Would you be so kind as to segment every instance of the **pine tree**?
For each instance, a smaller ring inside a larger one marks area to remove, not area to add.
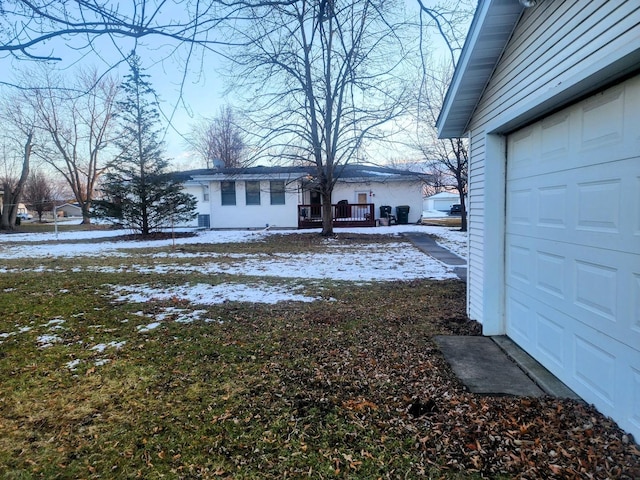
[[[96,203],[95,208],[96,216],[110,218],[145,236],[159,231],[175,222],[189,221],[195,217],[196,199],[182,190],[182,185],[167,170],[168,162],[163,155],[163,143],[158,139],[160,119],[156,95],[141,67],[139,57],[132,53],[129,61],[130,71],[121,85],[124,97],[118,104],[118,115],[121,131],[117,145],[120,151],[118,158],[110,170],[105,176],[102,188],[104,198]]]

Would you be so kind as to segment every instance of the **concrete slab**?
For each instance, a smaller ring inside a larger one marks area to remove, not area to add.
[[[419,249],[439,261],[447,265],[454,266],[454,271],[460,279],[466,281],[467,275],[466,260],[458,256],[437,244],[434,238],[427,234],[418,232],[405,232],[403,235],[413,244]]]
[[[542,365],[522,349],[506,336],[492,336],[491,338],[511,360],[512,360],[539,386],[549,395],[560,398],[569,398],[579,400],[581,397],[572,390]]]
[[[417,247],[437,259],[448,265],[466,265],[466,260],[454,254],[450,251],[437,244],[434,238],[427,234],[418,232],[405,232],[403,235],[407,238]]]
[[[516,365],[490,337],[476,336],[437,336],[433,338],[439,346],[446,359],[462,383],[473,393],[538,397],[546,393]]]

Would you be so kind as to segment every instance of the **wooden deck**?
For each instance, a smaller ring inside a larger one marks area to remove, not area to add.
[[[341,204],[332,204],[333,222],[334,228],[359,227],[376,227],[374,204]],[[315,204],[313,205],[298,205],[298,228],[302,229],[311,228],[322,228],[321,205]]]

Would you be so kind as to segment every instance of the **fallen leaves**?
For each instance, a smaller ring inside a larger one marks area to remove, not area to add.
[[[110,364],[92,367],[76,375],[58,366],[79,355],[82,345],[68,344],[59,355],[55,346],[35,356],[18,335],[3,342],[0,372],[4,379],[0,407],[0,476],[55,477],[64,464],[64,477],[140,478],[417,478],[640,479],[640,454],[632,439],[590,406],[570,400],[480,396],[465,391],[430,338],[436,334],[479,334],[479,326],[465,317],[464,283],[419,281],[361,285],[323,282],[323,295],[336,301],[305,304],[289,303],[267,306],[232,302],[208,307],[206,318],[226,320],[222,322],[180,324],[170,315],[160,328],[147,333],[144,341],[131,339],[133,328],[120,320],[133,317],[140,307],[105,308],[92,292],[108,281],[116,284],[120,278],[96,275],[63,280],[87,317],[79,320],[62,310],[75,308],[66,295],[47,300],[49,307],[69,319],[69,328],[80,341],[89,322],[106,326],[90,344],[115,339],[128,339]],[[179,303],[181,308],[196,308],[174,298],[144,306],[146,312],[156,312]],[[0,308],[12,326],[21,322],[13,308]],[[44,282],[62,281],[52,273]],[[165,278],[153,277],[161,289]],[[43,278],[33,278],[34,285],[43,284]],[[305,291],[313,292],[314,284],[308,283]]]
[[[361,399],[351,399],[344,402],[342,404],[343,407],[348,410],[354,410],[360,412],[370,410],[377,410],[378,406],[374,403],[363,398]]]

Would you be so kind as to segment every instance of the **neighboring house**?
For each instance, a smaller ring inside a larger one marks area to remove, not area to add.
[[[521,3],[536,5],[526,9],[516,0],[481,0],[437,123],[442,138],[470,135],[468,315],[482,323],[484,335],[506,334],[586,400],[640,439],[640,127],[640,3],[636,0],[593,0],[586,2],[540,0]]]
[[[185,180],[185,190],[198,199],[198,218],[193,223],[201,227],[217,229],[254,228],[312,228],[321,226],[321,197],[313,190],[315,169],[308,167],[260,167],[201,170],[179,173],[178,177]],[[408,223],[417,223],[422,213],[422,176],[418,173],[388,168],[356,165],[348,165],[341,171],[332,196],[335,227],[348,226],[375,226],[380,216],[380,206],[392,206],[394,215],[396,206],[409,206]]]
[[[423,209],[429,211],[436,211],[449,212],[452,205],[460,203],[460,197],[458,193],[445,192],[441,192],[425,198],[424,201],[424,205]]]
[[[77,204],[72,204],[66,203],[56,207],[56,211],[58,216],[69,217],[82,217],[82,211],[81,207]]]

